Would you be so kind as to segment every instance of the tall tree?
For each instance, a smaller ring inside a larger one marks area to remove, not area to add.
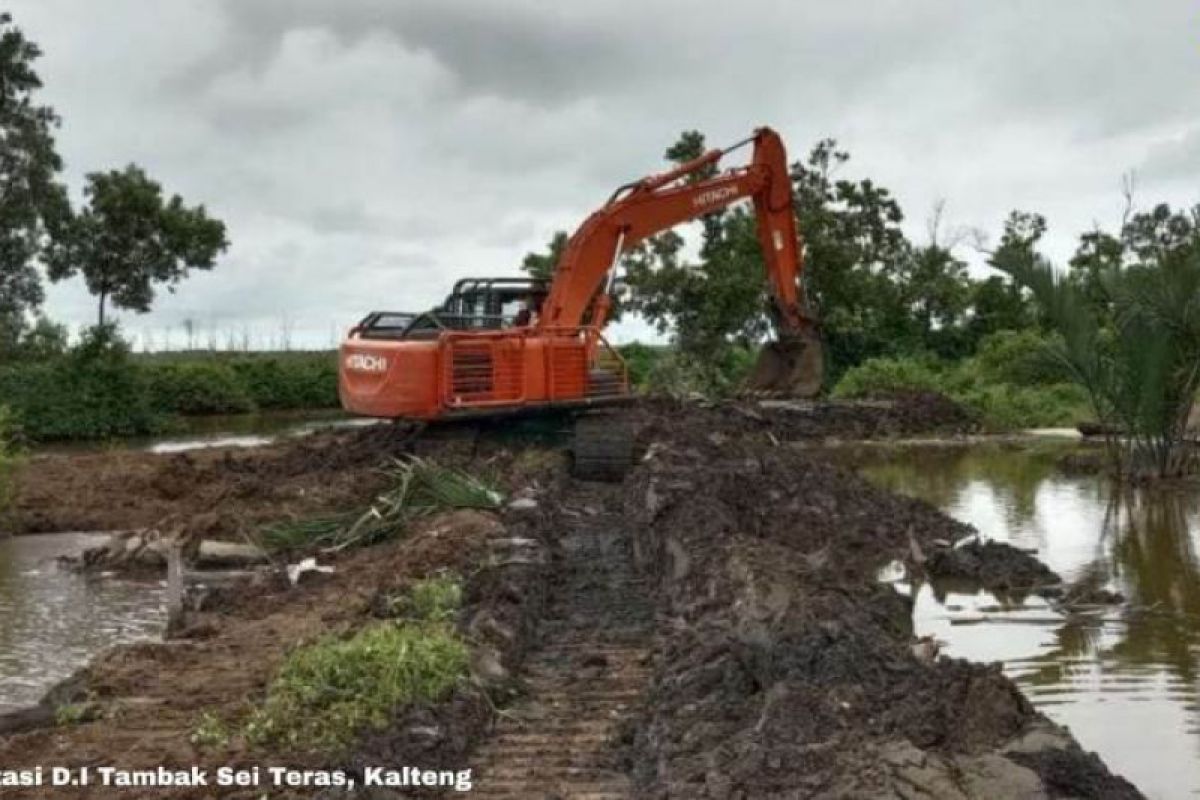
[[[568,233],[560,230],[555,232],[547,246],[546,252],[542,253],[531,252],[526,255],[522,262],[521,269],[534,278],[548,281],[553,277],[554,271],[569,239]]]
[[[164,201],[161,186],[133,164],[123,170],[88,174],[85,192],[86,206],[63,223],[48,254],[48,274],[55,282],[81,273],[90,292],[98,298],[98,323],[104,325],[106,304],[142,313],[149,311],[158,284],[172,291],[191,269],[212,270],[217,255],[228,247],[224,222],[209,217],[203,205],[188,208],[177,194]]]
[[[6,350],[25,327],[26,312],[40,304],[44,296],[35,262],[44,244],[47,230],[61,220],[69,207],[65,190],[56,178],[63,164],[55,149],[53,132],[60,122],[51,107],[36,103],[35,94],[43,85],[33,65],[41,54],[39,47],[27,39],[8,13],[0,12],[0,340],[0,351]]]

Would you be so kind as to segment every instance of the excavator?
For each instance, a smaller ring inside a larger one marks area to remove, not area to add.
[[[577,476],[618,479],[632,459],[632,438],[609,420],[588,411],[632,399],[627,365],[603,335],[621,254],[649,237],[747,198],[753,202],[778,340],[765,343],[746,387],[753,392],[798,397],[814,397],[823,382],[823,356],[818,326],[801,293],[802,259],[784,143],[776,132],[764,126],[736,145],[708,152],[673,169],[620,186],[570,237],[549,281],[532,278],[460,279],[442,305],[422,313],[372,311],[351,329],[339,349],[339,394],[345,410],[363,416],[431,422],[486,418],[560,409],[577,414],[573,452]],[[750,163],[717,172],[717,165],[729,152],[753,144]]]

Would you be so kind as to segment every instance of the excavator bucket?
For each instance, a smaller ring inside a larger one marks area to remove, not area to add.
[[[761,350],[757,363],[747,382],[746,390],[791,397],[808,398],[816,396],[823,387],[824,359],[820,338],[814,333],[805,333],[765,344]]]

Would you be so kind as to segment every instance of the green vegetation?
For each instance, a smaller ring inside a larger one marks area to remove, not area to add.
[[[461,607],[463,595],[462,582],[455,576],[448,574],[432,577],[418,582],[392,606],[397,616],[413,619],[437,622],[451,622]]]
[[[1160,205],[1150,212],[1129,214],[1118,236],[1096,232],[1072,262],[1073,272],[1063,275],[1034,249],[1045,228],[1044,219],[1031,215],[1013,215],[995,263],[1029,289],[1043,316],[1060,336],[1048,350],[1066,374],[1086,392],[1096,418],[1109,430],[1108,449],[1117,475],[1141,478],[1177,477],[1195,471],[1197,464],[1194,449],[1185,439],[1200,383],[1200,207],[1183,214]]]
[[[6,407],[0,405],[0,512],[3,512],[11,500],[13,488],[12,483],[14,470],[17,465],[19,457],[14,440],[15,436],[11,413]]]
[[[27,315],[42,303],[44,295],[36,263],[44,248],[48,233],[70,208],[65,186],[56,178],[64,165],[56,150],[53,133],[60,121],[53,109],[38,102],[37,92],[43,87],[34,65],[41,55],[40,47],[26,38],[7,12],[0,12],[0,139],[4,144],[0,151],[0,359],[13,349],[28,325]]]
[[[396,460],[387,472],[392,484],[390,489],[379,495],[371,506],[362,512],[356,511],[305,520],[287,521],[270,526],[260,533],[263,545],[272,550],[291,550],[315,547],[337,550],[377,543],[403,534],[413,520],[439,512],[457,509],[493,509],[499,507],[503,499],[500,493],[478,479],[461,471],[441,466],[429,461],[414,457],[404,460]]]
[[[87,330],[79,344],[69,348],[49,331],[39,339],[27,340],[24,346],[41,348],[39,357],[18,359],[0,366],[0,399],[10,407],[14,421],[25,437],[34,441],[92,439],[153,434],[169,427],[174,416],[293,409],[329,408],[338,406],[336,360],[328,353],[164,355],[153,357],[135,356],[111,325]]]
[[[104,326],[106,303],[141,313],[148,312],[154,299],[156,283],[173,288],[193,269],[212,270],[217,255],[229,247],[223,222],[209,217],[203,205],[188,209],[177,194],[164,201],[161,186],[132,163],[122,170],[88,174],[84,191],[89,204],[77,212],[68,211],[56,222],[46,253],[49,277],[55,282],[81,273],[89,291],[98,298],[98,325]]]
[[[222,748],[228,745],[232,738],[233,732],[228,724],[212,711],[204,711],[189,738],[191,743],[199,747],[214,748]]]
[[[79,344],[61,355],[45,361],[12,363],[0,366],[0,396],[13,412],[15,423],[26,438],[36,440],[103,438],[144,434],[161,430],[164,421],[151,405],[144,375],[132,364],[127,346],[110,327],[90,329]]]
[[[300,750],[343,751],[361,732],[386,728],[399,710],[411,704],[437,702],[465,680],[470,651],[451,623],[461,600],[461,589],[456,579],[436,578],[437,585],[430,587],[429,581],[419,582],[410,589],[410,615],[404,619],[368,625],[347,638],[330,635],[314,643],[296,648],[289,654],[269,688],[264,704],[252,715],[246,727],[247,739],[255,745],[273,745]],[[451,581],[456,588],[449,590],[445,581]]]
[[[988,430],[1007,431],[1038,427],[1073,426],[1091,416],[1086,394],[1072,383],[1060,380],[1028,384],[991,373],[985,359],[977,356],[955,362],[916,357],[872,359],[847,371],[832,391],[834,396],[855,398],[884,396],[898,392],[915,391],[933,391],[946,395],[976,412]]]
[[[82,702],[80,703],[70,703],[57,706],[55,710],[55,722],[60,728],[79,724],[89,718],[95,709],[91,703]]]

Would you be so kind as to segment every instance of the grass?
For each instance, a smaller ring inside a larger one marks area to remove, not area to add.
[[[448,622],[454,618],[462,604],[462,583],[455,575],[444,575],[428,578],[416,583],[405,593],[392,601],[390,605],[393,615],[401,618],[439,622]]]
[[[58,706],[55,710],[55,721],[57,726],[62,727],[67,727],[79,724],[87,720],[94,710],[92,703],[71,703]]]
[[[268,690],[265,703],[252,714],[244,732],[251,744],[306,751],[343,752],[362,732],[385,729],[401,708],[416,703],[433,703],[445,697],[467,677],[469,649],[450,621],[461,604],[461,586],[456,577],[439,577],[416,583],[407,593],[407,618],[368,625],[349,637],[328,636],[290,652]]]
[[[217,715],[210,711],[206,711],[201,714],[200,719],[189,738],[192,744],[200,747],[217,748],[227,747],[232,738],[232,732],[229,726]]]
[[[387,471],[392,483],[392,487],[380,495],[365,511],[344,513],[315,518],[278,523],[263,530],[260,536],[263,546],[272,551],[288,551],[315,547],[335,551],[377,543],[401,535],[414,520],[438,512],[463,508],[490,509],[498,508],[503,499],[501,494],[480,480],[462,471],[444,467],[423,459],[414,457],[395,461]]]

